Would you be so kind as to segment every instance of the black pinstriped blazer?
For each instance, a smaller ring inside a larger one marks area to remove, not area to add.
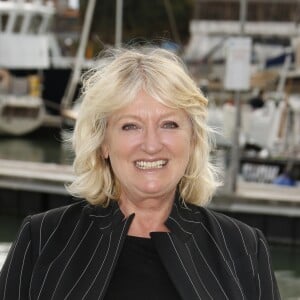
[[[26,218],[4,264],[0,277],[0,300],[22,300],[105,299],[105,293],[123,244],[126,235],[134,215],[124,218],[116,202],[112,202],[107,208],[92,206],[83,201],[67,206]],[[270,256],[266,242],[261,232],[227,216],[196,206],[183,207],[177,199],[166,223],[171,233],[155,232],[151,236],[164,265],[170,277],[182,298],[186,300],[202,299],[255,300],[271,300],[280,298],[270,262]]]

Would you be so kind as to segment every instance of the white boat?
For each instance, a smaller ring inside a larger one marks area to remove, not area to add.
[[[41,1],[1,1],[0,2],[0,134],[17,135],[21,135],[26,134],[40,127],[43,122],[45,114],[45,105],[41,95],[41,87],[39,74],[39,70],[49,67],[49,41],[48,31],[49,23],[55,11],[53,6],[49,1],[45,4]],[[19,70],[23,70],[32,69],[36,70],[35,74],[21,77],[12,76],[9,71],[10,69]]]
[[[46,110],[43,100],[40,96],[41,85],[39,77],[35,75],[27,76],[21,78],[17,78],[9,74],[9,72],[0,69],[0,134],[11,135],[22,135],[30,132],[38,128],[44,120]]]
[[[0,95],[0,134],[21,135],[26,134],[40,127],[43,122],[45,114],[45,109],[43,101],[40,97],[26,96]]]
[[[82,68],[90,67],[92,61],[84,57],[89,30],[96,0],[89,0],[84,24],[76,57],[69,57],[63,56],[57,39],[54,33],[50,31],[49,26],[55,13],[55,7],[53,1],[29,0],[0,0],[0,133],[19,135],[28,133],[45,124],[50,117],[57,117],[65,109],[71,106],[75,93]],[[19,78],[15,77],[9,78],[9,70],[27,71],[27,77]],[[45,103],[55,110],[56,115],[46,114]],[[32,70],[36,70],[34,84],[30,79]],[[62,90],[66,90],[64,95],[55,95]],[[73,70],[68,83],[66,79]],[[45,87],[42,92],[42,81]],[[64,69],[67,74],[62,75]],[[39,78],[42,72],[44,76]],[[52,91],[55,96],[54,102]],[[15,80],[16,84],[12,84]]]

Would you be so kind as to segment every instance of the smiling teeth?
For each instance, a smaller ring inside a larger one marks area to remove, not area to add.
[[[157,161],[150,162],[142,161],[138,161],[136,162],[136,166],[141,169],[150,169],[161,168],[168,162],[165,160],[159,160]]]

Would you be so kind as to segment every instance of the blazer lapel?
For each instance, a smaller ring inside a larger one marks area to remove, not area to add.
[[[196,299],[223,299],[238,300],[245,299],[237,278],[231,267],[226,256],[210,231],[201,220],[201,211],[193,211],[187,207],[183,207],[178,200],[176,200],[172,211],[166,222],[167,227],[170,229],[171,233],[153,233],[151,234],[163,263],[182,298],[191,300]]]
[[[100,230],[103,234],[107,240],[108,238],[106,255],[101,259],[101,271],[98,276],[95,286],[87,296],[86,299],[98,299],[100,300],[104,298],[105,294],[111,278],[119,256],[124,243],[124,241],[131,223],[134,217],[134,213],[127,218],[124,217],[117,204],[113,202],[111,212],[108,216],[104,214],[102,220],[99,212],[93,217],[98,218],[98,225]]]
[[[201,294],[204,294],[195,269],[187,251],[184,244],[174,235],[170,233],[163,233],[155,232],[150,234],[156,246],[157,250],[168,273],[176,288],[182,299],[191,300],[202,299]]]

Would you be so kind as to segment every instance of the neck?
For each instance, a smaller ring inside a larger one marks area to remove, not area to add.
[[[126,217],[135,212],[135,216],[129,230],[128,235],[143,237],[149,237],[151,232],[159,231],[162,232],[169,232],[168,228],[164,224],[170,213],[172,208],[174,199],[174,194],[172,197],[168,197],[168,199],[146,199],[139,201],[135,201],[129,200],[124,196],[120,198],[120,208],[123,213]]]

